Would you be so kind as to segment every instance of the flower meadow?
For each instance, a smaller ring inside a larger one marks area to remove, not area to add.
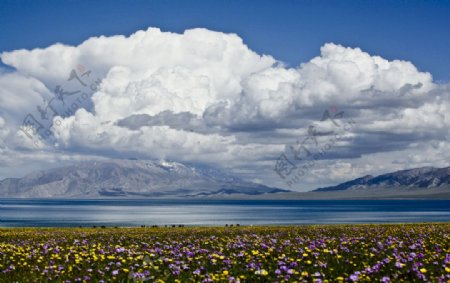
[[[164,228],[7,228],[0,229],[0,282],[7,282],[450,282],[450,224],[398,224],[392,225],[344,225],[265,227],[198,227]]]

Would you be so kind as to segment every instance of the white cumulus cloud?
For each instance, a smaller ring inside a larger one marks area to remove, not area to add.
[[[346,137],[335,143],[326,156],[316,163],[305,178],[293,188],[302,189],[320,184],[337,182],[347,177],[381,171],[381,160],[386,171],[399,168],[399,164],[418,167],[430,163],[431,156],[441,165],[442,155],[429,153],[424,157],[424,148],[432,152],[444,150],[448,144],[450,99],[448,86],[434,82],[431,74],[419,71],[411,62],[396,60],[391,61],[367,53],[358,48],[351,48],[332,43],[323,45],[318,56],[294,68],[288,68],[269,55],[258,54],[250,49],[238,35],[199,29],[187,30],[181,34],[160,31],[157,27],[135,32],[130,36],[92,37],[76,47],[57,44],[42,49],[22,50],[0,53],[2,62],[16,69],[12,72],[0,73],[0,137],[11,153],[5,162],[11,163],[12,156],[30,156],[47,153],[50,159],[55,159],[55,151],[65,156],[80,156],[84,158],[140,156],[144,158],[168,158],[176,160],[209,163],[232,171],[251,180],[257,179],[270,185],[286,187],[286,180],[280,179],[273,169],[276,159],[308,134],[308,130],[319,128],[322,133],[317,142],[325,142],[332,137],[335,125],[329,121],[320,121],[325,110],[331,107],[337,111],[345,111],[342,120],[351,119],[356,123]],[[19,128],[28,112],[38,120],[50,117],[41,123],[52,133],[37,144],[29,141]],[[76,85],[76,81],[67,81],[74,70],[80,77],[85,70],[82,80],[102,80],[97,89]],[[54,95],[58,86],[65,89],[80,90],[77,94]],[[54,108],[44,107],[51,100]],[[362,166],[373,159],[374,165]]]

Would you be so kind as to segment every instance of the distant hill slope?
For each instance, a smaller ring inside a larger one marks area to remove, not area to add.
[[[414,189],[450,188],[450,167],[442,168],[424,167],[420,168],[398,171],[391,173],[385,174],[374,177],[369,175],[346,182],[338,185],[316,189],[312,192],[326,192],[349,191],[359,191],[371,189],[387,189],[394,190],[398,188],[404,190],[409,188]]]
[[[270,193],[289,192],[286,190],[278,189],[246,181],[209,167],[190,165],[176,162],[137,160],[111,160],[107,161],[85,162],[76,165],[32,173],[22,178],[10,178],[0,181],[0,197],[16,198],[93,198],[116,197],[169,197],[192,196],[215,196],[241,194],[246,195],[256,195]]]

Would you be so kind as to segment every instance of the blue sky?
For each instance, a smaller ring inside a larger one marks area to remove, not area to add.
[[[0,51],[8,51],[24,48],[28,49],[48,46],[56,42],[75,45],[92,36],[123,34],[128,35],[138,30],[153,26],[158,27],[165,31],[181,32],[188,28],[202,27],[223,32],[234,32],[244,39],[251,49],[259,53],[269,54],[282,61],[294,66],[318,55],[320,46],[327,42],[332,42],[351,47],[359,47],[373,55],[379,55],[389,60],[400,59],[412,61],[419,70],[430,72],[436,81],[447,82],[450,78],[450,31],[450,1],[194,1],[45,1],[3,0],[0,4]]]

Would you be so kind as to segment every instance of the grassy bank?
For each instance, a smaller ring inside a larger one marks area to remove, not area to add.
[[[0,229],[0,282],[203,282],[388,282],[450,282],[450,224],[359,225],[294,226],[284,227],[243,227],[123,228],[26,228]]]

